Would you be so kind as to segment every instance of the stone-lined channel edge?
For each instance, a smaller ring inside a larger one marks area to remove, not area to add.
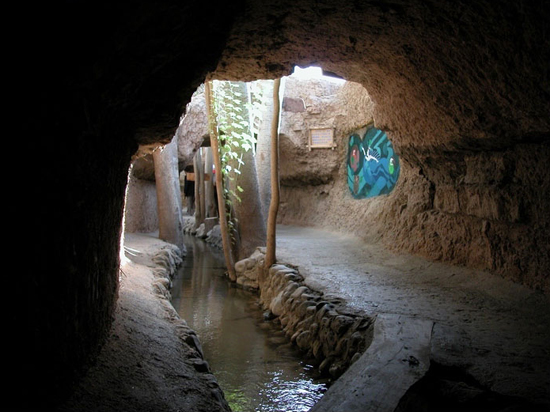
[[[259,247],[251,256],[235,263],[236,283],[244,288],[259,293],[260,303],[265,311],[264,317],[279,322],[286,335],[304,354],[304,358],[313,361],[321,374],[335,379],[341,376],[364,352],[372,342],[375,318],[348,307],[337,298],[328,298],[321,292],[313,290],[304,284],[304,278],[297,269],[281,263],[274,264],[264,276],[265,248]]]
[[[277,263],[270,268],[266,276],[262,276],[265,259],[265,247],[257,247],[253,254],[235,263],[236,285],[258,294],[261,306],[265,311],[265,318],[279,323],[289,340],[299,348],[304,355],[304,360],[312,361],[322,376],[328,376],[333,380],[339,377],[362,355],[372,342],[373,338],[375,317],[369,316],[362,311],[350,308],[337,298],[327,298],[322,292],[313,290],[304,284],[304,278],[297,269],[287,264]],[[194,235],[215,247],[222,248],[220,229],[214,219],[207,228],[204,223],[196,229],[194,217],[187,217],[184,221],[184,233]]]

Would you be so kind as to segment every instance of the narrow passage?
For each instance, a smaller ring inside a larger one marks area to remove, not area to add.
[[[236,287],[224,276],[225,266],[222,252],[212,247],[194,236],[186,235],[184,239],[187,254],[175,278],[172,290],[172,304],[179,314],[198,335],[205,357],[218,381],[233,412],[263,411],[282,412],[308,411],[322,396],[327,388],[327,384],[314,376],[314,368],[301,360],[300,353],[287,340],[277,324],[265,320],[256,294]]]

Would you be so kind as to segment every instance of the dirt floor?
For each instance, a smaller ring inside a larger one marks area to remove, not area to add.
[[[200,344],[193,333],[178,315],[158,285],[166,282],[157,273],[165,268],[155,257],[159,251],[171,251],[171,246],[160,240],[153,234],[126,234],[125,242],[127,259],[122,263],[119,297],[112,331],[98,359],[72,397],[59,411],[122,412],[126,411],[139,412],[189,411],[212,412],[229,410],[218,384],[200,353]]]
[[[433,263],[420,258],[391,254],[377,246],[367,245],[356,238],[310,228],[281,226],[278,231],[277,261],[297,267],[311,288],[342,299],[349,305],[373,315],[394,314],[432,321],[431,359],[439,364],[458,367],[486,388],[505,395],[516,396],[550,404],[548,389],[550,385],[550,301],[547,296],[485,273]],[[176,313],[158,285],[164,282],[158,273],[159,261],[153,259],[156,253],[170,247],[152,234],[126,234],[127,259],[122,266],[119,300],[111,334],[96,363],[61,411],[157,411],[222,411],[228,408],[218,384],[200,354],[200,344],[193,333]]]
[[[277,261],[296,265],[309,287],[344,300],[348,305],[372,315],[393,314],[416,319],[425,319],[434,323],[431,339],[431,360],[438,364],[453,367],[475,379],[480,386],[503,395],[518,397],[550,405],[550,300],[548,296],[484,272],[432,262],[418,257],[391,253],[379,246],[366,244],[358,238],[316,229],[290,226],[278,226]]]

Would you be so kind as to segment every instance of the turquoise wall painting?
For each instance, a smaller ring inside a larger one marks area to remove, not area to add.
[[[349,139],[347,169],[348,175],[348,185],[353,197],[357,199],[369,198],[390,193],[397,183],[400,171],[400,167],[399,158],[395,152],[392,145],[385,132],[370,125],[358,132],[351,134]]]

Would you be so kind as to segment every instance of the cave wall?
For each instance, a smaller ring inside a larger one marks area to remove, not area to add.
[[[159,224],[154,155],[150,152],[155,150],[156,144],[147,144],[141,146],[134,158],[129,176],[125,208],[124,225],[124,230],[131,233],[140,232],[148,233],[159,230]],[[177,144],[178,170],[182,172],[189,167],[193,168],[193,159],[204,140],[208,138],[207,118],[203,87],[199,87],[193,94],[190,101],[186,106],[175,132],[175,137]],[[183,197],[184,175],[180,177],[180,189]]]
[[[331,149],[308,149],[310,130],[317,128],[335,128],[342,122],[345,115],[345,109],[335,98],[343,84],[320,79],[302,80],[291,76],[284,79],[284,85],[279,132],[280,168],[279,172],[281,185],[318,185],[332,180],[334,172],[338,165],[338,152]]]
[[[550,178],[546,171],[537,172],[550,156],[550,146],[546,143],[523,143],[502,151],[458,153],[441,158],[428,156],[418,168],[418,177],[427,188],[428,195],[422,211],[417,214],[394,212],[401,219],[401,223],[386,241],[393,242],[396,249],[418,253],[432,259],[438,259],[495,272],[506,278],[546,292],[550,291],[549,224],[548,212],[550,205],[547,194],[550,187]],[[444,170],[437,174],[439,168]]]
[[[381,2],[320,2],[303,0],[291,7],[289,3],[274,1],[252,2],[234,27],[216,72],[216,76],[242,78],[272,77],[274,73],[288,74],[294,64],[307,65],[314,63],[347,79],[364,85],[376,104],[376,119],[379,127],[393,131],[402,148],[415,153],[432,152],[440,148],[445,150],[502,148],[527,138],[540,138],[548,129],[548,82],[547,78],[548,36],[545,27],[550,13],[543,5],[529,2],[502,2],[497,5],[490,2],[411,1]]]
[[[273,73],[288,74],[292,64],[314,64],[365,86],[374,104],[374,119],[377,127],[386,130],[402,161],[404,172],[399,186],[383,206],[379,198],[363,208],[375,213],[362,212],[358,232],[373,239],[380,239],[397,251],[410,252],[436,259],[493,271],[505,277],[538,289],[549,290],[549,201],[546,195],[550,177],[545,166],[550,134],[548,66],[543,62],[549,57],[548,34],[544,28],[549,19],[549,10],[541,5],[525,2],[511,3],[467,2],[342,2],[337,5],[304,1],[296,5],[296,13],[270,2],[262,2],[247,9],[254,19],[244,19],[234,27],[215,76],[241,79]],[[333,224],[342,230],[349,230],[349,225],[340,219]],[[310,197],[309,202],[321,201],[319,197]],[[321,197],[326,197],[326,190],[320,190]]]
[[[157,195],[155,182],[131,176],[128,182],[126,201],[125,205],[124,226],[125,231],[131,233],[150,233],[159,230],[159,224],[157,206]]]
[[[543,2],[517,1],[393,1],[359,2],[353,1],[273,0],[211,3],[165,0],[158,2],[66,2],[33,4],[16,30],[10,60],[18,96],[13,105],[26,117],[17,125],[30,140],[30,164],[41,169],[33,175],[31,191],[22,194],[23,229],[17,232],[21,239],[36,245],[25,280],[29,286],[29,308],[15,312],[16,358],[24,360],[13,383],[22,400],[29,401],[28,388],[34,390],[32,399],[45,405],[60,399],[93,359],[109,329],[117,292],[119,238],[128,168],[139,146],[171,141],[186,103],[208,73],[220,79],[250,80],[288,75],[293,65],[315,64],[365,86],[375,103],[374,117],[378,126],[390,132],[403,160],[410,164],[410,179],[429,188],[418,193],[401,193],[409,217],[400,224],[402,248],[412,250],[443,224],[488,234],[489,249],[503,262],[500,266],[517,268],[525,283],[534,285],[548,284],[548,240],[547,159],[550,128],[549,70],[550,50],[547,27],[550,12]],[[482,183],[474,166],[487,160],[494,162],[502,178]],[[480,205],[495,201],[498,219],[481,226],[486,208],[476,205],[476,197]],[[454,198],[464,199],[472,214],[452,214]],[[506,259],[512,249],[518,258]],[[435,257],[439,251],[424,251]]]
[[[185,106],[208,72],[214,69],[238,4],[221,4],[217,7],[197,2],[163,1],[153,3],[138,2],[60,2],[33,4],[18,27],[25,30],[10,61],[18,68],[12,83],[17,86],[19,110],[26,118],[20,123],[24,134],[30,136],[30,164],[40,169],[33,178],[31,190],[22,194],[21,240],[33,246],[24,275],[28,306],[14,312],[14,367],[9,369],[10,379],[8,391],[23,410],[50,410],[67,396],[75,383],[93,363],[110,329],[118,292],[120,235],[129,165],[140,148],[169,142],[174,135]]]
[[[548,146],[532,144],[516,145],[510,150],[473,153],[455,153],[435,154],[420,166],[406,159],[402,162],[402,171],[396,187],[390,194],[368,199],[354,199],[347,186],[348,136],[373,120],[373,104],[367,91],[359,84],[349,82],[335,92],[329,88],[311,87],[316,81],[298,81],[289,79],[284,95],[305,102],[305,110],[296,112],[283,108],[281,119],[281,203],[279,217],[280,223],[319,226],[357,235],[367,242],[382,242],[391,250],[422,255],[428,258],[490,271],[522,284],[548,292],[548,240],[544,225],[547,221],[549,180],[545,173],[533,173],[530,162],[542,164],[549,154]],[[308,125],[318,122],[335,126],[336,149],[307,149]],[[393,139],[393,133],[388,131],[389,139]]]

